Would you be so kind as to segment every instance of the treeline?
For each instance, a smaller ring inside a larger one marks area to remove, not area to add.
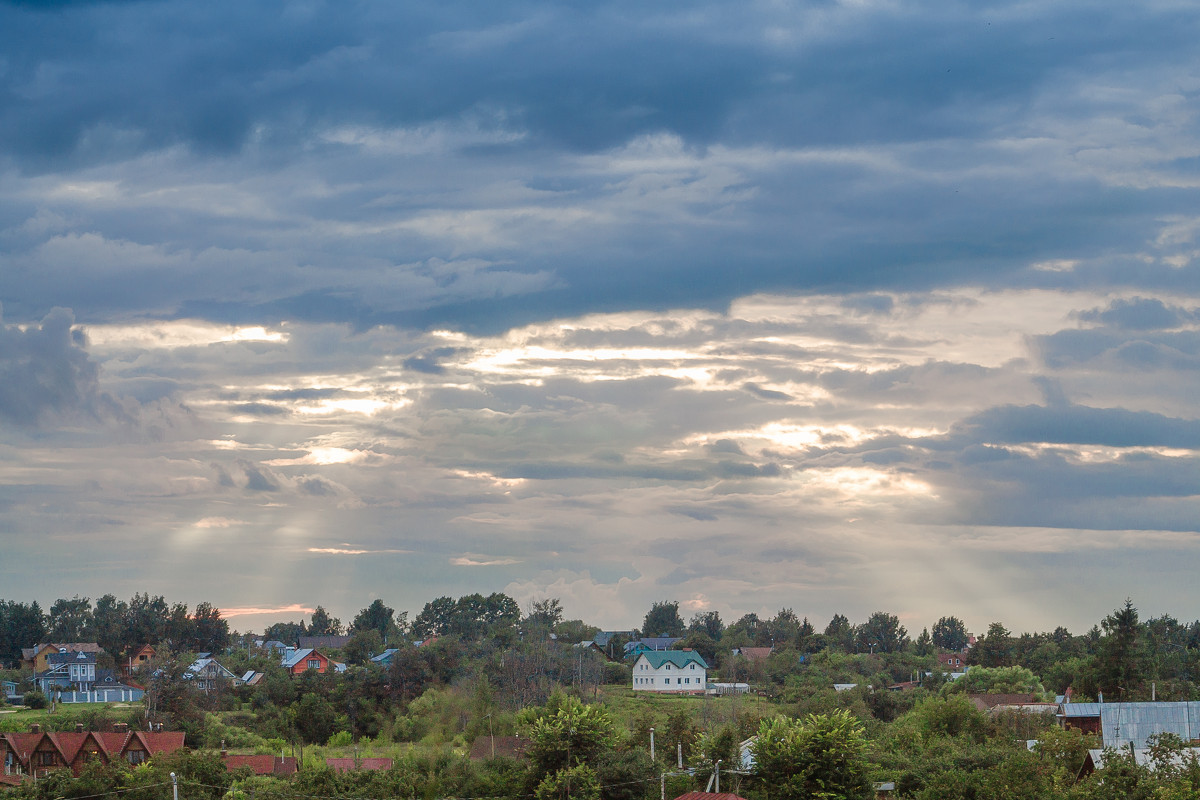
[[[106,594],[93,602],[84,596],[56,600],[47,612],[43,612],[39,604],[0,600],[0,662],[14,665],[20,660],[22,649],[44,643],[96,642],[116,663],[144,645],[165,646],[178,651],[221,651],[229,645],[231,637],[227,621],[221,617],[219,609],[207,602],[202,602],[190,611],[186,603],[169,604],[163,596],[151,596],[147,593],[136,593],[129,601],[119,600],[112,594]]]

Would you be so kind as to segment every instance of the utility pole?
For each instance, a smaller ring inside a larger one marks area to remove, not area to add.
[[[716,793],[720,794],[720,765],[723,761],[721,759],[717,759],[715,767],[715,789]]]
[[[173,800],[178,800],[178,782],[177,778],[176,773],[172,772],[171,771],[170,776],[172,783],[173,796]]]
[[[649,731],[650,733],[650,755],[652,760],[656,759],[655,758],[655,746],[654,727],[650,727]]]

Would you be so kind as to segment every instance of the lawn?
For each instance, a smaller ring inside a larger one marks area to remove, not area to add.
[[[28,732],[31,724],[40,724],[43,730],[73,730],[76,723],[81,721],[89,729],[93,729],[99,719],[107,718],[116,721],[129,721],[130,714],[142,715],[144,708],[140,703],[131,704],[117,703],[75,703],[62,704],[52,713],[47,709],[31,709],[20,707],[4,706],[0,707],[0,732]]]

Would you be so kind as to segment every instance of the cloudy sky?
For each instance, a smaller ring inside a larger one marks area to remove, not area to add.
[[[727,619],[790,607],[822,626],[837,611],[858,622],[877,609],[899,614],[912,633],[951,613],[977,631],[997,619],[1018,630],[1086,629],[1129,596],[1144,613],[1200,618],[1194,587],[1200,540],[1200,11],[1193,2],[1091,3],[821,2],[296,2],[6,0],[0,17],[0,597],[24,600],[146,591],[226,608],[234,628],[254,629],[321,603],[345,620],[376,598],[413,613],[435,596],[504,590],[520,601],[559,596],[569,614],[610,628],[637,625],[652,600],[677,599],[685,616],[715,608]]]

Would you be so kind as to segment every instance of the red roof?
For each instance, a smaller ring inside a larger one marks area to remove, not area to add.
[[[390,770],[394,764],[391,758],[326,758],[326,764],[338,772],[352,771],[358,769],[372,771]]]
[[[255,775],[288,775],[296,773],[298,769],[297,759],[293,757],[276,757],[272,755],[227,755],[222,758],[229,772],[244,766],[249,767]]]

